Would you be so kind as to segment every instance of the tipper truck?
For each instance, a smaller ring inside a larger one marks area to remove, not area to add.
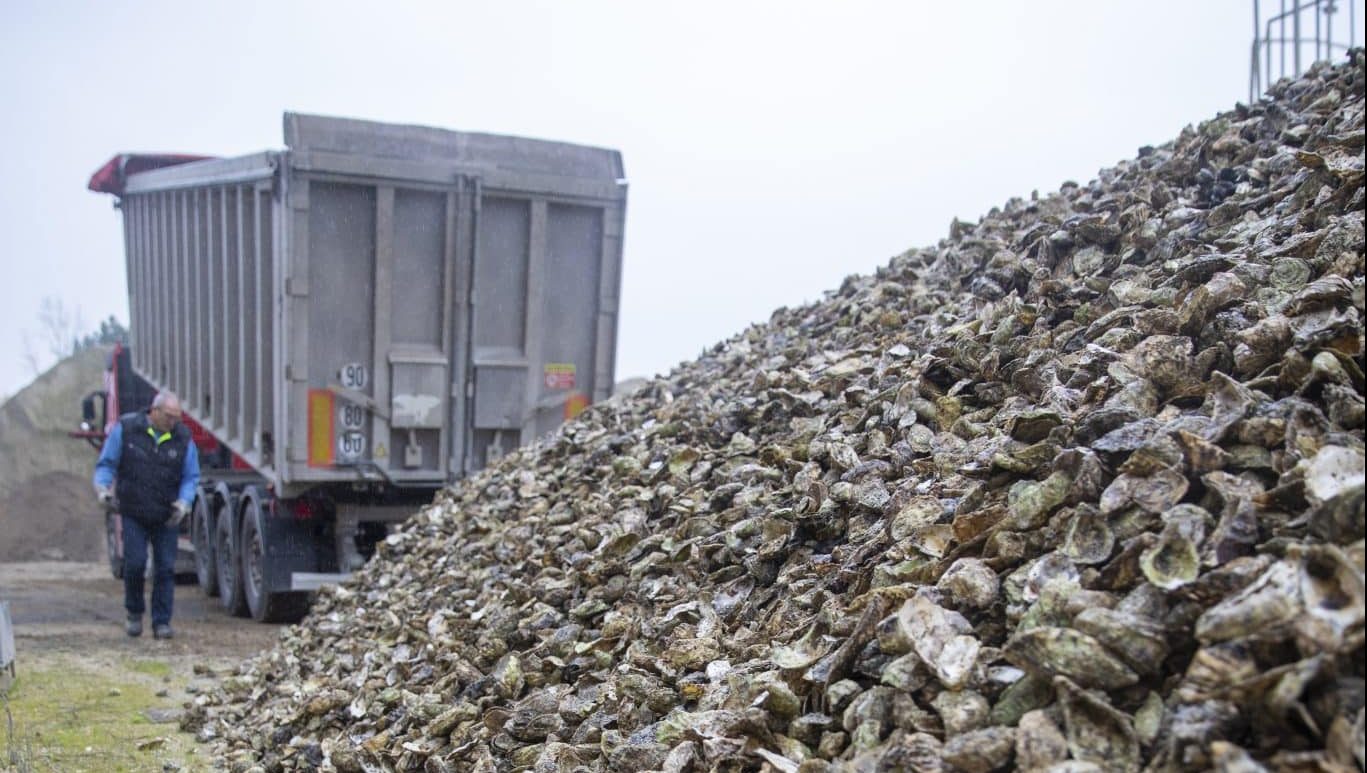
[[[231,158],[137,154],[118,155],[93,175],[90,188],[115,195],[123,219],[132,344],[112,352],[101,418],[89,398],[84,411],[95,444],[124,411],[144,409],[153,390],[178,393],[202,457],[203,479],[184,538],[199,584],[230,612],[265,621],[298,619],[307,609],[308,592],[361,566],[391,527],[431,500],[438,488],[551,430],[593,402],[610,396],[613,385],[627,185],[620,155],[614,150],[523,138],[290,113],[284,114],[284,149]],[[112,518],[110,552],[117,550],[117,518]]]

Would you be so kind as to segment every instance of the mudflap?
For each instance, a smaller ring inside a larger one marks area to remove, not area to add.
[[[292,591],[292,575],[296,572],[319,572],[318,540],[315,534],[315,525],[312,521],[281,517],[262,516],[260,524],[265,551],[263,568],[266,591],[272,593]]]

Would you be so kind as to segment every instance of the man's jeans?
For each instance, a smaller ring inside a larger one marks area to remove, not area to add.
[[[149,542],[151,546],[153,559],[153,585],[151,597],[151,621],[153,626],[169,624],[172,616],[175,578],[174,569],[177,552],[178,529],[165,525],[149,527],[130,517],[123,517],[125,607],[129,615],[140,617],[144,611],[144,576]]]

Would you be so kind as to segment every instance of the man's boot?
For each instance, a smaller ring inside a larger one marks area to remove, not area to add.
[[[172,639],[174,636],[173,630],[169,624],[158,624],[154,626],[154,638],[159,639]]]
[[[141,636],[143,629],[141,615],[130,615],[127,616],[126,632],[129,637],[137,637]]]

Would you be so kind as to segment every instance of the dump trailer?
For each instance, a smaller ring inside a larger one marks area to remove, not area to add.
[[[306,608],[308,590],[359,567],[392,526],[431,500],[437,488],[552,430],[613,389],[626,189],[621,155],[613,150],[523,138],[289,113],[284,114],[284,149],[231,158],[120,154],[93,175],[90,188],[114,194],[123,222],[131,323],[131,370],[155,390],[172,390],[217,455],[207,458],[190,526],[199,583],[231,612],[269,621],[297,618]]]

